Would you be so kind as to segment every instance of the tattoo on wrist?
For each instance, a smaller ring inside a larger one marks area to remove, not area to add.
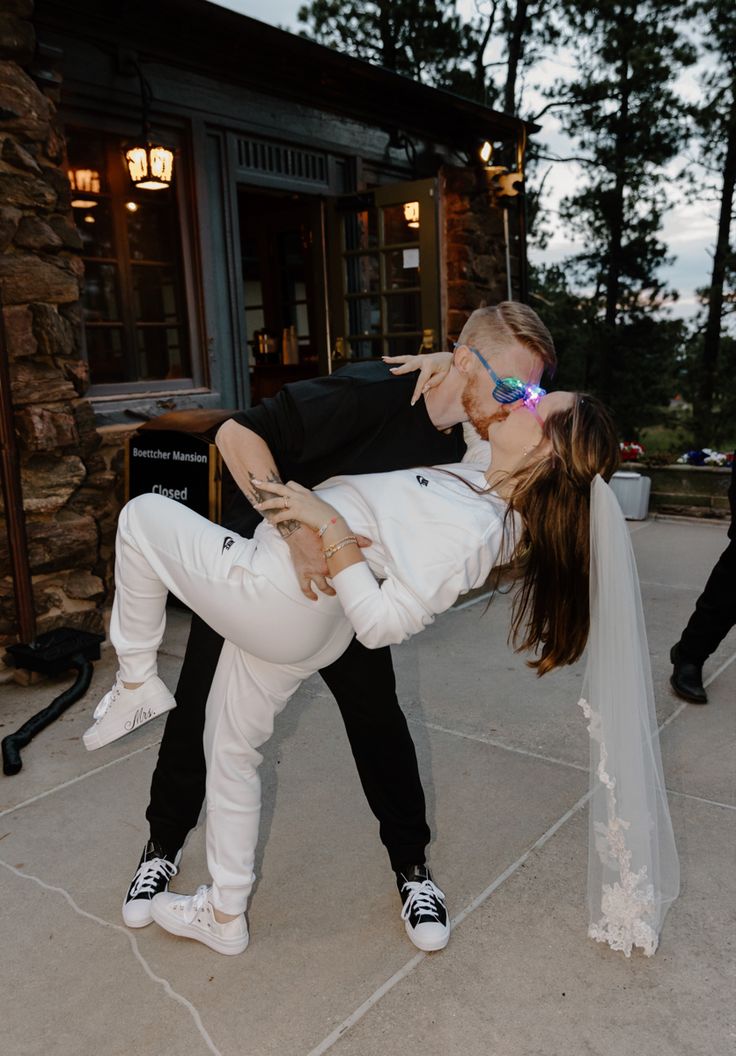
[[[250,481],[246,494],[252,505],[273,498],[273,494],[260,490],[254,483],[254,474],[248,470],[249,481]],[[302,526],[299,520],[288,520],[278,523],[276,526],[282,538],[286,539]],[[283,483],[277,473],[271,471],[266,475],[267,482]],[[278,511],[274,510],[261,511],[263,516],[271,523],[274,516]]]
[[[291,521],[283,522],[277,525],[276,526],[280,533],[283,539],[287,539],[302,527],[302,523],[292,519]]]

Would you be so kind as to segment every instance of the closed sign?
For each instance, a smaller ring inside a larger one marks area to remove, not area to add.
[[[214,444],[205,439],[175,431],[145,430],[134,435],[127,441],[126,462],[126,499],[145,493],[159,494],[181,503],[211,520],[220,521],[220,487],[219,454]]]

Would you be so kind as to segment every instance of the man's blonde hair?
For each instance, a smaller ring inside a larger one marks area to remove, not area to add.
[[[519,302],[504,301],[495,306],[480,308],[471,313],[462,330],[457,343],[476,347],[482,352],[492,352],[495,347],[517,343],[542,360],[546,372],[553,377],[557,364],[557,358],[551,334],[536,312],[527,305]]]

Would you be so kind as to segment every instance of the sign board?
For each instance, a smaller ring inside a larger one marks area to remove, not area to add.
[[[220,457],[215,444],[204,438],[178,431],[149,429],[136,433],[127,440],[125,472],[126,500],[145,493],[160,494],[179,502],[212,521],[220,522]]]

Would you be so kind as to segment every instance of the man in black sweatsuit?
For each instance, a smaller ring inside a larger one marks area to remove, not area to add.
[[[431,421],[423,398],[412,406],[413,376],[393,377],[382,362],[350,364],[330,376],[288,384],[275,398],[233,416],[235,421],[261,436],[272,453],[283,480],[294,480],[309,488],[333,475],[367,473],[460,461],[466,449],[460,423],[444,430]],[[429,926],[436,940],[438,923],[450,934],[443,894],[433,883],[424,860],[430,835],[414,746],[395,693],[395,680],[389,647],[369,650],[354,639],[341,658],[320,673],[338,702],[365,795],[378,823],[404,903],[412,899],[405,925],[410,938],[422,948],[422,924]],[[206,775],[202,741],[206,703],[223,640],[194,615],[176,695],[177,707],[169,713],[153,779],[147,816],[151,835],[122,909],[126,924],[139,927],[151,923],[150,901],[174,876],[186,835],[197,823],[204,798]],[[237,488],[225,508],[224,526],[250,538],[261,518]],[[526,380],[538,382],[543,366],[538,354],[519,346],[505,362]],[[479,395],[470,398],[488,400],[493,385],[468,351]]]

